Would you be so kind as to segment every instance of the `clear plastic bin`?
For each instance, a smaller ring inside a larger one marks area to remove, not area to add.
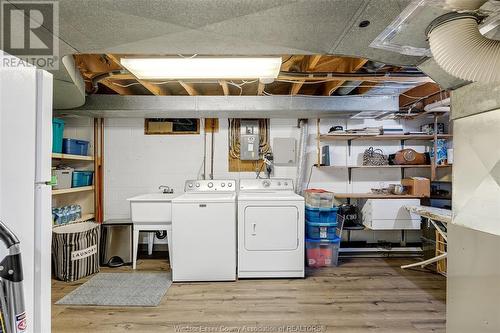
[[[306,256],[308,267],[318,268],[321,267],[329,267],[338,265],[338,259],[340,244],[340,238],[337,238],[333,240],[320,239],[322,240],[310,239],[306,239]]]
[[[330,192],[320,189],[309,189],[304,191],[305,193],[305,203],[309,206],[315,208],[332,208],[334,205],[334,193]]]

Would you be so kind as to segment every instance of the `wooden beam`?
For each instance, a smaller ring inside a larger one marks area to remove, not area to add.
[[[313,70],[317,65],[321,59],[322,55],[311,55],[313,56],[304,57],[304,58],[301,65],[301,71],[305,72]],[[295,83],[293,83],[290,92],[291,95],[295,95],[299,92],[305,81],[306,80],[302,80],[302,81]]]
[[[155,84],[142,80],[139,79],[132,74],[131,74],[135,80],[136,80],[146,89],[154,95],[166,95],[166,91],[159,85]],[[116,55],[111,54],[107,54],[106,57],[114,63],[122,68],[120,60],[121,57]]]
[[[227,96],[230,94],[228,85],[227,81],[223,80],[219,80],[219,83],[222,88],[224,95]]]
[[[107,78],[99,81],[99,83],[116,92],[117,94],[122,95],[134,95],[133,91],[129,88],[127,87],[123,87],[114,83],[108,78]]]
[[[308,77],[304,78],[303,76],[289,74],[287,75],[282,75],[278,76],[278,79],[286,80],[305,81],[323,81],[327,80],[332,81],[337,81],[341,80],[346,81],[359,81],[380,82],[384,82],[388,81],[395,82],[403,82],[430,83],[435,83],[431,78],[422,76],[423,77],[397,76],[367,76],[359,75],[355,76],[345,75],[340,76],[338,75],[329,75],[328,77],[322,76],[312,77]],[[135,79],[132,75],[128,74],[113,74],[109,78],[122,80],[129,79]]]
[[[357,90],[360,95],[367,93],[369,91],[379,83],[375,82],[368,82],[364,81],[360,84],[362,85],[356,89],[359,89]]]
[[[404,95],[400,95],[399,99],[400,107],[408,106],[420,100],[439,93],[443,89],[437,84],[432,82],[430,83],[426,83],[418,86],[405,92]]]
[[[368,60],[367,59],[357,58],[348,58],[348,60],[346,60],[346,63],[342,64],[343,68],[347,73],[352,72],[350,73],[355,72],[359,70]],[[323,91],[323,95],[328,96],[329,96],[335,92],[340,86],[348,80],[341,80],[339,81],[334,81],[325,83],[324,89]]]
[[[190,96],[194,96],[199,95],[198,91],[195,89],[191,83],[187,83],[183,81],[178,81],[179,83],[186,91]]]

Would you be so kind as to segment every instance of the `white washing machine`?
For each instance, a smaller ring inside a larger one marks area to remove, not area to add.
[[[185,194],[172,199],[172,207],[173,261],[175,265],[172,272],[173,282],[190,281],[236,281],[236,229],[237,225],[236,218],[236,180],[188,180],[185,184]]]
[[[289,179],[254,179],[250,180],[240,180],[238,199],[238,278],[269,278],[304,277],[304,198],[293,191],[293,181]]]

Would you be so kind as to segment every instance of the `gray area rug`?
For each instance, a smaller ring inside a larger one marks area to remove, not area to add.
[[[134,306],[151,307],[159,305],[163,297],[172,283],[171,277],[170,273],[136,273],[99,273],[88,281],[61,299],[55,304],[68,305],[121,306]]]

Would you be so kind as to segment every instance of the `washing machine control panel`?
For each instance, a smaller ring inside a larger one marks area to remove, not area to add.
[[[293,179],[241,179],[240,182],[240,191],[270,190],[275,191],[280,190],[284,190],[293,191]]]
[[[185,184],[185,192],[236,192],[236,180],[187,180]]]

